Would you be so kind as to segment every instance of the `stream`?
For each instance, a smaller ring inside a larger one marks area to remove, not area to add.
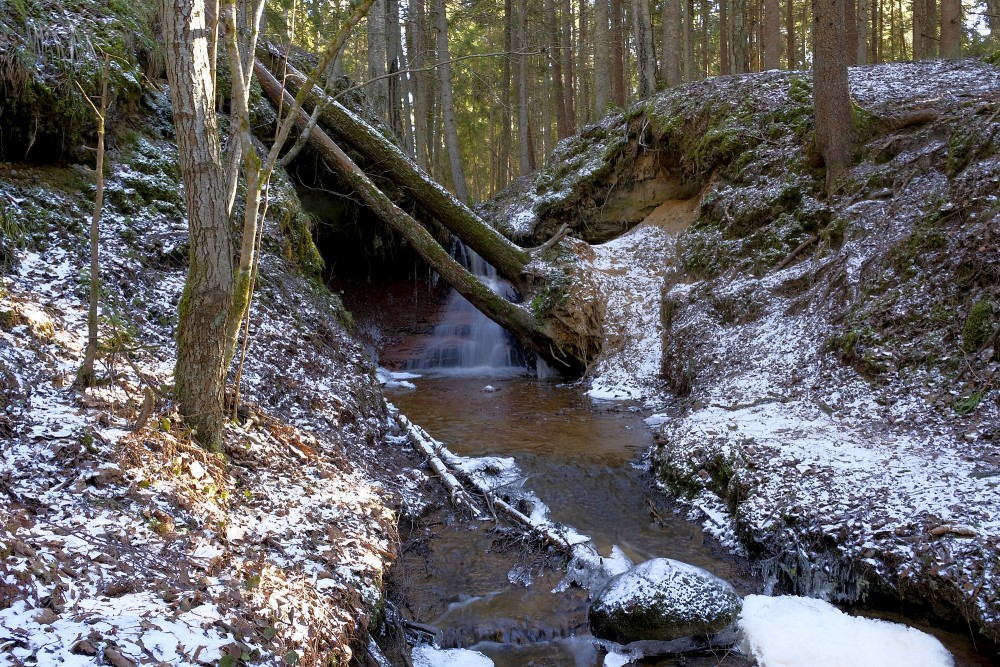
[[[400,410],[460,456],[514,456],[526,486],[549,507],[549,517],[591,537],[600,554],[608,555],[615,544],[635,563],[658,557],[669,557],[703,567],[733,583],[741,595],[759,590],[743,565],[704,535],[700,527],[669,506],[651,487],[641,459],[653,438],[640,413],[624,405],[591,401],[576,388],[524,377],[471,377],[459,374],[415,379],[417,390],[391,390],[390,398]],[[476,531],[445,528],[435,535],[440,544],[435,554],[441,577],[422,593],[435,599],[413,602],[426,615],[420,620],[443,630],[445,647],[473,648],[489,656],[498,667],[537,665],[588,667],[603,664],[586,628],[587,592],[576,587],[559,594],[551,592],[562,576],[530,562],[500,572],[490,553],[497,546]],[[663,665],[749,665],[737,656],[709,656],[647,663]],[[416,587],[409,595],[421,597],[421,589]]]
[[[640,411],[626,405],[591,400],[579,388],[522,376],[477,377],[453,372],[443,375],[428,375],[415,379],[416,390],[394,389],[386,394],[401,411],[460,456],[507,456],[515,458],[526,485],[549,507],[549,517],[591,537],[602,556],[615,544],[635,563],[658,557],[669,557],[703,567],[731,583],[741,595],[761,592],[762,582],[750,573],[747,563],[733,556],[652,486],[642,458],[653,439]],[[510,552],[522,551],[523,545],[511,544],[508,550],[491,535],[456,524],[443,523],[428,529],[434,533],[420,566],[407,573],[409,606],[420,622],[442,629],[442,648],[471,648],[491,657],[497,667],[597,667],[603,664],[603,653],[595,647],[586,625],[587,592],[579,587],[553,594],[564,574],[551,565],[537,560],[511,564]],[[980,654],[967,636],[934,628],[897,615],[877,611],[864,614],[904,623],[934,635],[954,654],[956,667],[983,667],[994,664],[990,657]],[[733,653],[652,660],[639,665],[705,667],[717,665],[748,666],[754,663]]]
[[[521,476],[515,481],[546,505],[549,519],[590,537],[601,557],[611,556],[613,546],[635,563],[663,556],[696,565],[731,583],[740,595],[762,592],[763,582],[751,574],[749,566],[711,538],[653,486],[644,458],[653,438],[638,406],[590,400],[579,387],[527,376],[523,355],[505,332],[452,291],[435,328],[395,358],[420,375],[414,382],[416,389],[387,389],[387,397],[412,421],[461,457],[513,457]],[[560,586],[566,564],[504,531],[479,529],[458,521],[447,510],[413,531],[396,569],[402,572],[397,585],[413,620],[438,632],[435,641],[443,648],[469,648],[487,655],[497,667],[600,667],[606,653],[590,635],[587,620],[588,594],[584,588]],[[967,637],[923,626],[909,619],[893,618],[936,636],[954,654],[956,667],[977,667],[993,664]],[[640,665],[707,667],[711,665],[748,666],[754,663],[730,651],[716,654],[642,661]],[[498,293],[511,298],[514,292],[484,261],[458,245],[455,256]]]

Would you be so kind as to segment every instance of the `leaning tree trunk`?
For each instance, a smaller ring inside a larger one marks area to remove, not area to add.
[[[566,375],[581,376],[597,350],[595,342],[599,336],[569,336],[549,319],[538,317],[526,309],[503,298],[462,267],[420,224],[392,202],[342,150],[318,127],[313,127],[308,138],[327,164],[350,189],[378,216],[404,238],[443,279],[485,315],[507,329],[528,347]],[[290,105],[292,99],[273,75],[258,63],[255,71],[263,89],[275,105]],[[305,127],[310,120],[303,110],[298,117],[299,127]]]
[[[307,102],[324,104],[320,116],[320,123],[364,157],[369,164],[376,165],[389,178],[402,188],[441,223],[495,268],[501,276],[513,282],[518,280],[523,268],[530,258],[529,253],[511,242],[477,216],[474,212],[434,181],[395,146],[357,116],[338,103],[326,100],[316,91]],[[286,83],[295,92],[306,78],[289,64]],[[276,66],[276,56],[260,48],[260,57]]]

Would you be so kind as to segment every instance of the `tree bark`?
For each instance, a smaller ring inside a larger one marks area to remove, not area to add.
[[[319,122],[402,188],[426,210],[470,247],[496,268],[500,275],[515,282],[530,257],[528,252],[512,243],[483,221],[465,205],[459,201],[433,180],[404,154],[361,119],[336,102],[323,104]],[[292,91],[297,91],[305,77],[289,64],[286,82]],[[274,77],[259,63],[257,73],[258,79],[266,89],[266,77]],[[324,98],[316,91],[307,99],[307,105],[325,102]],[[262,58],[275,65],[274,55],[262,50]]]
[[[224,381],[227,362],[225,353],[235,292],[234,269],[235,248],[227,208],[228,195],[214,103],[214,86],[206,43],[202,34],[206,10],[204,0],[163,0],[162,7],[165,58],[177,140],[179,167],[183,179],[190,238],[190,263],[180,303],[177,340],[178,354],[175,370],[175,393],[187,423],[201,444],[218,451],[222,446]]]
[[[561,4],[562,36],[562,70],[564,86],[564,105],[568,130],[568,134],[575,134],[577,125],[575,99],[576,79],[574,69],[573,46],[573,20],[571,0],[562,0]]]
[[[510,331],[528,347],[568,375],[580,376],[591,359],[579,358],[559,347],[564,340],[550,331],[546,322],[538,320],[531,312],[503,298],[462,267],[434,238],[431,234],[380,191],[357,165],[320,128],[314,128],[310,135],[310,141],[327,163],[349,188],[361,198],[364,203],[406,240],[443,279],[485,315]],[[255,70],[263,89],[276,106],[282,98],[287,105],[292,100],[271,73],[258,64]],[[308,117],[301,111],[297,122],[304,127],[308,122]],[[456,234],[464,241],[462,234]]]
[[[682,49],[683,51],[682,60],[683,81],[690,82],[695,79],[694,46],[693,47],[694,33],[694,0],[684,0],[683,11],[682,40]]]
[[[780,69],[780,52],[781,48],[779,0],[763,0],[764,17],[762,34],[763,60],[763,68],[767,70]]]
[[[857,50],[852,46],[857,44],[858,38],[856,16],[856,0],[845,0],[845,18],[846,52],[848,66],[852,66],[857,64]]]
[[[652,25],[649,8],[648,0],[633,0],[632,7],[633,28],[636,45],[636,51],[639,80],[639,97],[643,99],[650,97],[656,91],[655,70],[655,55],[653,51]]]
[[[387,70],[386,58],[388,50],[387,33],[386,0],[376,0],[373,4],[368,17],[367,44],[369,84],[366,88],[368,100],[378,117],[387,123],[389,119],[389,104],[388,81],[385,77]]]
[[[590,49],[589,39],[590,31],[586,2],[579,5],[579,23],[576,62],[574,68],[574,75],[576,83],[576,97],[574,101],[574,118],[578,127],[590,123],[591,113],[592,79],[586,75],[588,56]]]
[[[626,90],[625,47],[625,38],[623,26],[623,15],[622,0],[610,0],[611,55],[611,81],[612,99],[615,105],[620,108],[625,108],[627,94]]]
[[[958,58],[961,54],[961,34],[962,30],[961,21],[961,0],[941,0],[940,8],[941,12],[940,23],[940,54],[942,58]]]
[[[559,26],[556,17],[554,0],[543,0],[546,29],[549,47],[546,60],[548,65],[545,70],[551,73],[551,97],[555,103],[555,108],[557,135],[560,140],[570,135],[566,105],[566,99],[561,54],[560,55],[561,41],[559,33]],[[549,123],[547,113],[546,115],[545,128]]]
[[[452,183],[456,197],[464,204],[469,203],[469,198],[462,161],[456,123],[452,91],[450,58],[448,49],[447,18],[444,0],[435,0],[438,62],[437,67],[441,96],[443,131],[449,162]]]
[[[854,46],[856,53],[855,62],[859,65],[868,65],[868,0],[856,0],[856,9],[854,19],[856,27],[856,42]]]
[[[845,29],[844,0],[812,0],[814,19],[814,36],[813,89],[817,141],[827,172],[826,177],[827,189],[832,191],[840,177],[849,165],[854,137],[847,67]]]
[[[102,214],[104,194],[105,123],[109,100],[110,58],[106,52],[103,62],[101,81],[101,91],[98,108],[91,102],[97,124],[97,139],[95,172],[96,180],[95,200],[92,215],[89,239],[90,261],[90,280],[88,306],[88,335],[82,364],[77,376],[76,383],[79,387],[93,387],[96,379],[95,364],[99,343],[99,329],[98,312],[100,292],[100,265],[99,258],[100,236],[100,222]]]
[[[730,4],[730,30],[731,34],[730,65],[732,73],[737,74],[747,73],[749,66],[748,36],[746,22],[746,0],[732,0]]]
[[[396,76],[389,79],[390,86],[391,114],[392,127],[401,141],[404,150],[411,155],[415,155],[411,122],[412,112],[410,103],[411,95],[408,76],[406,72],[409,68],[406,56],[402,47],[402,27],[398,0],[389,0],[388,5],[388,64],[390,72],[397,72]]]
[[[728,0],[719,0],[719,32],[720,54],[720,73],[728,76],[731,72],[731,66],[729,16]],[[792,0],[788,0],[790,4]]]
[[[499,162],[500,170],[498,176],[498,190],[511,181],[511,166],[510,162],[512,145],[512,110],[516,102],[513,92],[513,82],[511,62],[515,48],[513,40],[513,25],[514,19],[513,0],[504,0],[504,44],[508,55],[501,60],[501,74],[503,103],[501,113],[500,150]]]
[[[682,80],[681,74],[680,27],[681,20],[680,5],[680,0],[664,0],[662,8],[661,55],[661,78],[667,85],[672,87],[680,84]]]
[[[414,70],[412,74],[413,86],[413,112],[414,146],[417,164],[425,171],[430,172],[429,148],[427,73],[421,70],[427,66],[426,57],[426,40],[424,0],[411,0],[407,34],[410,56]]]
[[[795,31],[794,0],[786,0],[786,12],[785,16],[786,32],[786,68],[789,70],[795,70],[797,65]]]
[[[603,118],[613,97],[611,78],[611,61],[609,15],[608,0],[595,0],[594,27],[594,99],[595,121]]]
[[[526,51],[527,47],[527,8],[524,2],[518,2],[517,41],[520,53],[517,57],[518,126],[519,158],[519,174],[523,176],[532,172],[534,168],[533,143],[531,139],[528,103],[527,74],[528,63]]]

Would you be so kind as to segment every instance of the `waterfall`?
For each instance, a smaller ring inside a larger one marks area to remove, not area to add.
[[[419,358],[409,361],[407,369],[444,373],[497,375],[520,374],[528,371],[525,355],[508,332],[484,315],[455,290],[451,290],[444,307],[442,320],[434,329]],[[517,296],[512,285],[498,276],[496,270],[476,253],[457,241],[452,253],[462,265],[492,290],[512,302]]]

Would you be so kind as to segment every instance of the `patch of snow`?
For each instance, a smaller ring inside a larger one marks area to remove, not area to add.
[[[916,629],[892,622],[849,616],[829,603],[818,599],[788,596],[774,597],[749,595],[744,600],[739,622],[742,633],[740,644],[741,651],[757,660],[760,667],[852,667],[856,665],[872,665],[918,667],[953,667],[955,660],[937,639]]]
[[[464,649],[440,649],[427,644],[422,644],[413,648],[412,655],[413,667],[494,667],[494,662],[480,652]]]

